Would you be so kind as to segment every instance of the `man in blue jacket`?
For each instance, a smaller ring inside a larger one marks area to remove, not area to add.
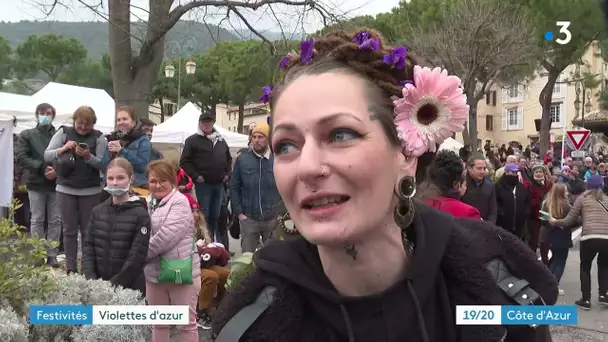
[[[259,123],[252,129],[251,140],[251,149],[240,154],[235,162],[230,182],[231,204],[233,213],[237,215],[240,222],[241,232],[241,246],[243,252],[253,252],[259,247],[261,237],[263,244],[267,241],[273,231],[277,226],[277,218],[281,200],[274,178],[273,169],[273,156],[270,150],[268,139],[270,126],[266,123]]]

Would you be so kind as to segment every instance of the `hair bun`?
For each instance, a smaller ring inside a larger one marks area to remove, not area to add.
[[[379,86],[389,97],[396,96],[402,96],[403,82],[407,80],[413,80],[413,67],[417,64],[414,58],[408,53],[406,60],[405,67],[400,69],[384,62],[384,55],[390,55],[393,48],[386,43],[383,37],[376,29],[362,28],[354,31],[335,30],[321,36],[313,38],[313,62],[328,58],[347,64],[355,70],[368,78]],[[300,62],[300,54],[293,52],[286,57],[284,65],[286,69],[305,67],[308,64]],[[356,40],[361,33],[367,33],[367,38],[378,41],[379,49],[362,48]]]

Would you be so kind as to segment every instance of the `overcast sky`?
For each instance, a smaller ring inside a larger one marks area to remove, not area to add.
[[[304,22],[303,29],[307,32],[315,31],[323,25],[319,15],[310,14],[301,20],[301,11],[291,8],[275,6],[274,9],[278,22],[268,9],[244,14],[257,29],[280,31],[279,26],[286,30],[302,30],[302,22]],[[16,22],[22,20],[45,20],[45,15],[40,4],[51,4],[54,0],[0,0],[0,21]],[[389,11],[398,4],[400,0],[320,0],[320,2],[331,8],[333,13],[348,13],[348,17],[367,14],[375,14]],[[96,14],[77,0],[61,0],[71,8],[60,7],[56,8],[47,20],[68,21],[93,21],[104,20],[101,16]],[[202,21],[203,16],[208,23],[218,23],[223,17],[222,13],[217,10],[207,11],[198,10],[188,14],[182,18]],[[146,8],[149,0],[131,0],[133,11],[132,21],[141,18],[147,18],[145,10],[139,10],[135,7]],[[240,28],[242,24],[236,19],[231,19],[231,23],[222,26]],[[90,4],[99,4],[99,0],[82,0],[82,2]],[[189,0],[174,0],[175,4],[189,2]],[[107,0],[102,0],[104,4],[103,12],[107,11]]]

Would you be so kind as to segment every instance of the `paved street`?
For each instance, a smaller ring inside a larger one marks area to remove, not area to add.
[[[591,311],[579,310],[579,321],[577,327],[555,327],[553,330],[554,342],[579,341],[608,341],[608,307],[602,307],[597,304],[597,265],[594,260],[592,271],[592,307]],[[564,304],[571,305],[581,297],[579,274],[579,264],[580,260],[579,255],[578,243],[576,243],[574,248],[570,251],[565,272],[560,284],[560,286],[565,292],[564,296],[560,296],[558,304]]]

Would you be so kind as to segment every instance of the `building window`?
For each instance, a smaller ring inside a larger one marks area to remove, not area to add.
[[[177,106],[175,103],[166,102],[164,103],[163,104],[163,111],[165,115],[170,116],[171,116],[176,112]]]
[[[493,131],[493,116],[489,115],[487,115],[486,118],[486,131]]]
[[[561,89],[562,85],[563,84],[559,83],[559,79],[555,84],[553,90],[553,95],[560,95],[561,93]]]
[[[525,89],[523,85],[522,85],[517,84],[513,85],[502,88],[502,102],[506,104],[510,103],[514,103],[523,102],[524,99],[523,96]]]
[[[508,88],[508,96],[511,98],[517,98],[519,94],[517,85],[513,85]]]
[[[488,91],[486,94],[486,104],[492,106],[496,106],[496,91]]]
[[[519,107],[514,107],[503,110],[502,127],[503,130],[519,130],[523,129],[523,108]]]
[[[508,109],[508,125],[511,126],[517,126],[518,122],[517,112],[517,108],[511,108],[513,109]]]
[[[563,109],[563,103],[553,103],[550,107],[549,111],[550,113],[551,124],[552,128],[558,128],[562,127],[563,123],[563,118],[564,114]]]

